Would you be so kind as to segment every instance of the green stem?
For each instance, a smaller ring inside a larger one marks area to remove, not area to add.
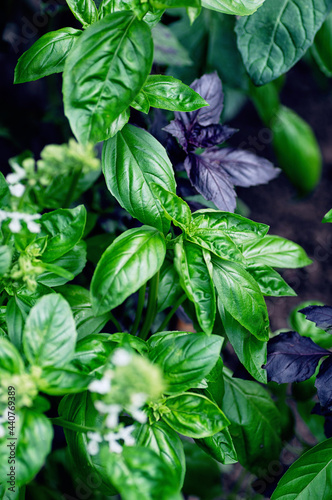
[[[17,500],[25,500],[26,492],[26,485],[24,485],[20,487],[19,492],[19,499]]]
[[[138,335],[138,336],[144,340],[146,340],[155,317],[157,304],[157,299],[159,283],[159,272],[154,275],[150,281],[148,301],[145,319],[142,327]]]
[[[96,428],[83,426],[63,419],[61,417],[57,417],[55,418],[51,418],[49,419],[53,425],[61,426],[62,427],[66,429],[73,430],[79,432],[87,432],[91,431],[94,432],[98,431]]]
[[[110,319],[116,328],[118,332],[122,332],[122,328],[120,324],[113,314],[110,311],[109,313]]]
[[[132,335],[136,335],[139,325],[144,307],[146,288],[146,283],[139,289],[138,303],[137,307],[135,320],[132,327],[131,332]]]
[[[75,193],[75,190],[79,181],[82,171],[82,169],[78,169],[73,175],[67,194],[63,205],[64,208],[70,207],[73,197]]]
[[[184,294],[179,297],[179,298],[170,311],[167,315],[164,320],[160,326],[157,331],[160,332],[164,330],[179,307],[185,300],[186,299],[186,295]]]

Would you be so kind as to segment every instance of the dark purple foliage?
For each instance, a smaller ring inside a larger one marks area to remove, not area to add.
[[[320,403],[324,408],[331,410],[332,408],[332,356],[324,360],[320,368],[318,375],[317,374],[315,385],[317,389],[317,392]]]
[[[332,307],[328,306],[309,306],[299,311],[305,315],[307,320],[314,322],[316,326],[326,331],[327,332],[332,334]]]
[[[332,411],[322,407],[318,402],[313,408],[311,412],[313,414],[319,415],[325,417],[324,430],[325,436],[328,438],[332,437]]]
[[[324,356],[331,355],[329,351],[315,344],[310,338],[301,336],[296,332],[282,333],[270,340],[267,347],[267,363],[263,366],[267,371],[267,375],[268,381],[273,381],[278,383],[299,382],[303,381],[311,377],[314,373],[320,359]]]
[[[216,147],[231,137],[237,130],[219,123],[223,105],[223,94],[221,81],[216,72],[203,76],[192,83],[191,87],[197,92],[209,103],[209,107],[205,107],[193,112],[186,113],[182,112],[175,112],[175,119],[164,129],[178,139],[179,143],[188,155],[184,163],[189,179],[195,188],[208,200],[212,200],[220,210],[234,212],[236,204],[236,194],[233,186],[240,186],[245,187],[267,183],[278,175],[280,170],[274,167],[269,161],[244,150]],[[196,148],[202,148],[206,150],[200,155],[195,154]]]

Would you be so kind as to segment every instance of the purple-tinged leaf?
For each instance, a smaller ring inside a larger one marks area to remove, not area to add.
[[[228,174],[233,184],[237,186],[246,187],[257,185],[264,184],[275,178],[280,173],[280,169],[274,167],[272,163],[265,159],[245,150],[238,150],[231,148],[213,148],[213,153],[211,152],[215,157],[216,161],[220,161],[219,162]]]
[[[204,148],[214,146],[214,145],[223,143],[236,133],[239,130],[226,126],[227,125],[214,124],[204,127],[197,124],[191,129],[189,139],[190,143],[198,147]]]
[[[321,366],[318,374],[316,378],[315,387],[317,388],[317,392],[320,403],[325,409],[332,410],[332,356],[324,360]],[[328,353],[331,355],[332,353]]]
[[[300,310],[299,312],[305,315],[307,320],[314,322],[316,326],[324,330],[328,333],[332,334],[332,307],[328,306],[309,306],[305,308]]]
[[[311,412],[313,414],[325,417],[324,430],[325,435],[328,439],[332,437],[332,411],[322,407],[319,403],[316,403]]]
[[[162,129],[177,138],[180,144],[187,153],[187,147],[188,143],[186,135],[186,129],[182,121],[176,119],[172,121],[167,126]]]
[[[288,332],[280,334],[269,341],[267,348],[267,362],[264,367],[267,371],[267,375],[268,381],[273,381],[278,383],[299,382],[303,381],[311,377],[314,373],[320,359],[324,356],[331,355],[331,352],[318,346],[309,337],[302,337],[296,332]]]
[[[201,96],[209,105],[209,107],[202,108],[196,111],[187,113],[181,112],[175,112],[175,117],[183,122],[186,127],[197,123],[202,126],[207,126],[213,124],[218,124],[220,119],[221,113],[223,109],[223,98],[224,100],[221,81],[216,72],[209,74],[204,74],[201,78],[197,79],[191,84],[191,88]]]
[[[221,210],[229,212],[234,212],[236,204],[236,195],[232,184],[229,177],[221,167],[210,159],[208,150],[201,155],[189,154],[186,158],[184,164],[186,170],[189,178],[192,184],[197,190],[201,194],[205,197],[205,199],[213,201],[216,206]]]

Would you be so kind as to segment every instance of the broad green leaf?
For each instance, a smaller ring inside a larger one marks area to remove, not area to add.
[[[162,311],[169,307],[173,306],[183,293],[183,291],[179,283],[179,276],[176,270],[172,261],[165,260],[163,266],[161,267],[160,274],[158,292],[158,312]]]
[[[56,293],[52,289],[46,286],[37,283],[37,287],[32,291],[28,290],[27,288],[23,288],[18,290],[15,296],[15,300],[17,305],[22,313],[23,319],[25,321],[31,309],[38,299],[45,295],[51,294],[52,293]]]
[[[8,339],[4,337],[0,337],[0,370],[2,370],[12,374],[19,374],[24,372],[24,363],[22,358],[20,354],[16,348]]]
[[[177,335],[163,334],[159,334],[158,344],[150,350],[149,357],[154,363],[158,364],[162,367],[168,387],[165,392],[168,394],[175,394],[197,386],[200,381],[208,375],[217,362],[220,354],[222,343],[222,338],[215,335],[208,336],[203,333],[183,333],[177,332]]]
[[[158,184],[152,183],[151,188],[153,193],[160,204],[164,212],[165,217],[169,220],[173,222],[173,224],[179,227],[184,231],[188,230],[191,222],[191,212],[190,208],[186,202],[172,192],[168,191]]]
[[[165,240],[162,234],[157,230],[148,226],[144,226],[139,228],[128,230],[116,239],[105,252],[102,256],[97,266],[91,282],[91,294],[92,306],[95,314],[98,315],[108,312],[118,306],[130,295],[134,293],[156,273],[160,268],[164,260],[166,249]]]
[[[6,319],[8,331],[8,336],[12,344],[21,352],[23,330],[24,326],[24,318],[22,313],[17,303],[16,297],[11,297],[8,302],[6,309]]]
[[[86,264],[86,245],[85,241],[81,241],[76,245],[68,252],[58,259],[52,262],[53,265],[56,265],[64,269],[76,276],[81,273]],[[37,277],[37,282],[46,285],[50,287],[59,286],[63,285],[68,282],[68,279],[60,276],[52,272],[46,271]]]
[[[306,122],[292,110],[281,105],[271,124],[273,136],[273,145],[279,165],[291,181],[299,191],[301,195],[307,194],[315,188],[319,181],[322,169],[322,161],[321,154],[318,143],[313,131],[307,122]]]
[[[75,42],[82,33],[81,30],[70,28],[63,28],[59,30],[47,33],[37,40],[19,59],[15,69],[14,83],[17,84],[36,80],[52,74],[62,72],[64,68],[65,60],[72,48]]]
[[[202,438],[211,436],[222,430],[229,425],[229,421],[217,405],[202,395],[191,393],[184,394],[167,398],[166,404],[171,412],[163,414],[163,420],[176,431],[185,436],[196,438]]]
[[[208,375],[204,378],[204,382],[205,382],[207,386],[204,390],[204,394],[210,399],[216,403],[220,407],[221,407],[224,394],[224,390],[223,369],[224,365],[221,357],[219,357],[217,362]],[[225,339],[221,338],[223,344],[224,340]]]
[[[187,238],[194,243],[207,250],[208,250],[217,256],[223,259],[241,262],[244,260],[238,245],[226,233],[221,230],[215,229],[204,228],[194,230]]]
[[[25,325],[23,337],[23,346],[24,352],[30,364],[45,367],[49,366],[58,367],[63,366],[73,358],[77,334],[76,332],[74,319],[69,305],[61,295],[57,294],[51,294],[43,297],[38,300],[31,310]]]
[[[12,260],[12,254],[13,252],[11,247],[7,245],[1,245],[0,248],[0,276],[2,276],[9,270]]]
[[[3,174],[0,171],[0,208],[4,208],[8,206],[10,202],[11,195],[10,194],[9,188],[5,178]]]
[[[210,209],[204,209],[195,212],[192,217],[197,220],[198,228],[203,229],[211,229],[223,231],[228,236],[237,244],[241,244],[247,241],[254,240],[265,236],[269,228],[267,225],[255,222],[242,216],[226,212]]]
[[[227,14],[242,16],[247,16],[254,13],[264,2],[265,0],[209,0],[202,0],[202,5],[206,8]]]
[[[153,53],[153,44],[150,30],[144,22],[136,19],[132,12],[124,11],[108,15],[87,28],[78,40],[66,60],[64,71],[64,81],[63,85],[65,113],[69,120],[72,130],[79,141],[86,144],[88,141],[97,142],[110,138],[110,126],[128,107],[143,85],[151,69]]]
[[[78,341],[86,337],[86,336],[99,333],[110,319],[110,314],[105,314],[98,316],[93,315],[90,293],[87,289],[76,285],[66,285],[56,289],[67,301],[71,307],[75,322]]]
[[[201,439],[195,440],[196,444],[209,455],[216,460],[221,463],[227,465],[233,464],[237,462],[237,454],[228,428],[225,429],[210,437],[205,438]]]
[[[216,287],[219,299],[227,311],[245,328],[259,340],[269,340],[269,320],[265,302],[262,294],[256,282],[246,270],[238,264],[212,257],[213,273],[213,281]]]
[[[118,346],[135,349],[137,352],[144,356],[147,355],[149,348],[145,341],[140,338],[125,332],[119,332],[112,334],[111,339],[113,342],[117,342]]]
[[[92,474],[99,490],[108,495],[115,495],[116,493],[106,469],[106,463],[101,458],[100,453],[92,456],[88,453],[87,446],[88,441],[86,432],[80,432],[64,429],[66,439],[73,462],[75,465],[75,472],[79,478],[84,480]],[[80,394],[65,396],[61,401],[59,407],[59,415],[66,420],[80,426],[94,428],[98,428],[102,425],[103,417],[96,410],[91,396],[89,392],[85,392]]]
[[[71,363],[80,371],[88,374],[98,369],[106,364],[111,354],[119,345],[113,340],[113,335],[105,334],[90,334],[76,344],[76,350]]]
[[[73,248],[82,237],[84,230],[87,216],[85,207],[81,205],[73,209],[60,209],[44,214],[40,220],[41,228],[40,236],[47,236],[47,246],[42,256],[43,262],[52,262],[58,259]]]
[[[332,11],[328,16],[324,22],[322,26],[316,35],[314,42],[311,48],[311,52],[315,59],[319,67],[324,74],[328,77],[332,77]]]
[[[268,296],[296,296],[296,293],[274,269],[266,265],[257,265],[253,264],[245,268],[256,281],[263,295]]]
[[[152,34],[154,45],[154,62],[161,65],[188,66],[193,64],[190,58],[187,50],[183,47],[170,29],[166,26],[160,23],[152,29]]]
[[[151,183],[157,183],[169,191],[175,193],[176,187],[172,165],[163,146],[147,131],[131,125],[126,125],[123,130],[104,144],[102,158],[103,170],[107,186],[110,191],[120,204],[125,209],[142,223],[150,225],[166,233],[168,232],[170,224],[158,202],[158,199],[151,189]]]
[[[311,264],[312,261],[308,258],[304,249],[294,242],[278,236],[268,235],[263,238],[263,239],[252,242],[244,243],[242,247],[243,254],[248,264],[261,265],[266,265],[279,268],[299,268]]]
[[[104,17],[109,14],[120,11],[133,11],[137,17],[141,20],[147,12],[149,8],[149,4],[146,2],[142,2],[139,0],[102,0],[99,4],[99,16],[100,18]]]
[[[68,365],[60,368],[49,367],[43,370],[42,376],[38,382],[38,386],[39,390],[46,394],[53,395],[63,395],[82,392],[87,390],[89,383],[94,379],[81,371],[75,370],[74,366]]]
[[[256,85],[261,85],[273,80],[290,69],[304,54],[314,40],[315,36],[325,19],[332,5],[332,0],[265,0],[261,8],[251,16],[238,20],[236,30],[238,37],[238,46],[248,73]]]
[[[331,223],[332,221],[332,209],[327,213],[326,213],[322,221],[323,223],[327,223],[327,222]]]
[[[25,410],[16,413],[15,437],[17,438],[14,445],[15,449],[15,486],[18,487],[30,482],[35,476],[43,465],[47,456],[50,452],[53,435],[53,428],[48,418],[41,414],[29,410]],[[13,442],[8,435],[0,439],[0,478],[8,478],[9,468],[8,460],[10,449],[8,445]]]
[[[121,495],[122,500],[134,500],[138,499],[151,500],[180,500],[178,482],[174,472],[162,458],[150,448],[136,447],[124,447],[121,455],[111,453],[107,450],[104,457],[108,473],[110,479]]]
[[[141,92],[145,94],[151,106],[155,108],[159,108],[174,111],[181,111],[183,112],[194,111],[203,107],[208,106],[208,104],[201,96],[188,86],[184,84],[179,80],[171,76],[161,75],[150,75],[143,87]]]
[[[185,471],[185,458],[181,439],[175,431],[162,421],[153,423],[152,425],[145,424],[139,427],[135,434],[138,446],[143,446],[153,450],[155,452],[165,461],[176,475],[179,489],[183,486]]]
[[[97,21],[98,17],[98,13],[97,8],[93,0],[66,0],[67,3],[70,9],[77,20],[82,23],[83,27],[85,27]]]
[[[223,410],[228,417],[231,423],[229,430],[233,440],[238,457],[240,463],[249,470],[261,474],[272,460],[278,460],[282,445],[280,434],[280,415],[274,403],[265,389],[255,382],[248,381],[234,378],[225,373],[225,395],[223,401]]]
[[[187,241],[182,241],[176,244],[175,251],[176,255],[175,264],[180,277],[180,283],[188,298],[194,303],[198,322],[204,333],[211,334],[213,329],[216,312],[216,301],[213,281],[209,273],[203,254],[203,250],[199,247]]]
[[[142,89],[139,94],[136,97],[131,103],[131,106],[136,109],[146,114],[148,114],[150,109],[150,103],[148,98],[146,94],[145,94]]]
[[[155,8],[158,9],[179,8],[184,7],[188,8],[191,7],[195,8],[199,8],[201,4],[201,0],[150,0],[150,4]]]
[[[240,361],[251,375],[259,382],[266,384],[267,380],[266,370],[262,369],[262,365],[266,363],[267,349],[267,343],[258,339],[253,335],[229,314],[223,305],[222,300],[218,299],[218,307],[221,319],[227,336],[233,348]]]
[[[283,499],[284,500],[293,500],[297,499],[306,500],[329,500],[331,496],[332,484],[332,437],[317,445],[302,455],[299,459],[295,461],[280,480],[276,489],[272,495],[271,500]]]

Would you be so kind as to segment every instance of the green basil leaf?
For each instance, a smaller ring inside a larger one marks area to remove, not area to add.
[[[157,311],[161,312],[167,308],[173,306],[183,293],[183,291],[179,283],[179,276],[174,266],[173,262],[165,260],[163,266],[161,267],[160,274],[158,293],[158,306]]]
[[[282,445],[280,434],[280,415],[275,405],[266,390],[261,386],[255,382],[248,381],[237,379],[226,373],[225,376],[225,394],[222,408],[227,415],[231,423],[229,430],[233,440],[238,457],[240,463],[249,470],[254,473],[261,474],[272,460],[278,460]]]
[[[89,141],[96,142],[108,139],[110,135],[110,126],[128,107],[143,85],[151,69],[153,54],[153,45],[150,29],[144,22],[136,19],[132,12],[124,11],[110,14],[87,28],[78,40],[66,60],[63,77],[64,107],[72,129],[78,140],[84,144]]]
[[[258,339],[253,335],[229,314],[223,305],[222,300],[218,299],[218,307],[221,319],[227,336],[234,350],[240,361],[251,375],[259,382],[266,384],[267,380],[266,370],[262,369],[262,365],[266,363],[267,351],[267,343]]]
[[[162,367],[168,387],[165,393],[170,394],[174,394],[185,391],[190,388],[196,387],[203,378],[208,375],[219,359],[222,345],[222,338],[215,335],[208,336],[203,333],[179,333],[175,336],[167,334],[159,337],[158,345],[154,347],[150,350],[149,357],[154,363],[158,364]]]
[[[83,480],[93,474],[95,484],[98,484],[98,490],[110,496],[117,493],[112,484],[106,469],[106,462],[102,460],[100,451],[97,455],[91,456],[87,449],[87,437],[86,432],[81,432],[69,430],[64,427],[64,432],[71,456],[75,465],[75,473]],[[61,401],[59,407],[59,415],[68,421],[84,427],[98,428],[102,425],[103,417],[96,411],[90,392],[84,392],[79,394],[65,396]]]
[[[163,146],[147,131],[131,125],[126,125],[123,130],[104,144],[102,158],[103,171],[108,189],[117,200],[130,214],[141,222],[155,227],[161,231],[167,233],[171,224],[165,217],[163,209],[158,205],[158,199],[151,189],[150,184],[156,182],[167,190],[175,193],[176,187],[172,165]]]
[[[80,371],[75,370],[73,366],[66,366],[65,367],[59,368],[50,367],[43,370],[42,376],[38,382],[38,387],[43,393],[51,395],[62,395],[86,391],[89,384],[93,379],[91,377]]]
[[[232,239],[234,243],[239,244],[265,236],[269,228],[267,225],[255,222],[236,214],[210,209],[205,209],[194,212],[193,219],[197,219],[198,228],[203,229],[210,229],[219,230],[223,232]]]
[[[312,43],[317,32],[324,21],[332,5],[332,0],[265,0],[261,8],[252,16],[244,18],[238,20],[236,28],[239,49],[248,72],[253,81],[257,85],[268,83],[287,71],[301,58]],[[264,26],[270,29],[260,29]]]
[[[193,63],[189,56],[188,52],[180,43],[173,33],[170,28],[160,23],[152,29],[152,34],[154,45],[154,62],[161,65],[188,66],[192,65]]]
[[[165,189],[159,184],[152,183],[150,186],[153,193],[160,204],[164,212],[165,217],[169,220],[172,221],[174,225],[180,227],[184,231],[188,230],[191,222],[191,212],[190,208],[186,202],[179,197],[173,193]]]
[[[24,352],[30,364],[45,367],[49,366],[58,367],[63,366],[73,358],[77,334],[76,332],[74,319],[69,305],[61,295],[57,294],[51,294],[40,298],[32,308],[26,322],[23,337],[23,346]]]
[[[45,295],[48,295],[55,292],[50,288],[41,284],[37,284],[37,287],[32,291],[28,290],[27,288],[23,288],[18,290],[15,296],[15,300],[17,305],[22,313],[23,319],[25,321],[31,309],[38,299]]]
[[[136,109],[146,114],[148,114],[150,109],[150,104],[149,100],[147,96],[142,89],[135,99],[131,102],[131,106]]]
[[[46,249],[43,253],[42,258],[43,262],[52,262],[58,259],[73,248],[78,243],[82,236],[85,228],[87,212],[84,206],[81,205],[73,209],[59,209],[45,214],[40,218],[41,229],[40,236],[46,236],[48,237]]]
[[[73,358],[72,363],[76,368],[82,372],[89,374],[106,364],[111,354],[119,345],[113,340],[113,336],[108,334],[90,334],[76,344],[76,350]]]
[[[24,324],[24,318],[22,313],[16,301],[16,298],[12,297],[7,303],[6,312],[6,319],[8,331],[8,336],[12,344],[20,351],[22,346],[22,340]]]
[[[17,84],[36,80],[52,74],[62,72],[64,68],[65,60],[79,36],[83,33],[81,30],[70,28],[63,28],[59,30],[47,33],[37,40],[19,59],[15,69],[14,83]]]
[[[302,336],[309,337],[314,342],[320,346],[326,349],[330,349],[332,346],[332,335],[322,329],[317,327],[314,322],[307,320],[305,315],[299,312],[300,310],[310,306],[323,306],[325,303],[317,301],[310,300],[310,301],[301,302],[292,310],[289,316],[289,323],[292,329],[297,332]]]
[[[296,296],[296,293],[274,269],[266,265],[257,265],[253,264],[245,268],[255,280],[259,286],[259,287],[264,296],[274,296],[278,297],[283,296]]]
[[[210,437],[195,440],[196,444],[209,455],[216,460],[221,463],[227,465],[233,464],[237,462],[237,454],[234,446],[233,441],[228,428],[225,429]]]
[[[269,320],[266,305],[262,294],[256,282],[244,268],[238,264],[212,257],[213,273],[213,281],[216,287],[219,298],[226,310],[245,328],[256,337],[260,340],[269,340]]]
[[[0,207],[2,208],[7,207],[10,203],[10,199],[11,197],[8,185],[6,180],[3,174],[0,171]]]
[[[15,447],[15,486],[19,487],[31,481],[39,471],[43,465],[47,456],[50,452],[53,435],[53,429],[49,419],[39,413],[26,410],[17,413],[17,418],[15,424],[15,441],[11,440],[9,435],[0,439],[0,478],[8,478],[7,474],[9,473],[8,457],[11,450],[10,446]]]
[[[296,268],[303,267],[312,263],[311,259],[309,259],[302,247],[291,241],[278,236],[268,235],[262,239],[251,242],[245,243],[242,246],[243,254],[248,264],[263,265],[280,268]]]
[[[12,254],[13,252],[11,247],[6,245],[1,245],[0,248],[0,276],[3,276],[9,269],[11,265],[12,259]]]
[[[8,339],[4,337],[0,337],[0,369],[4,371],[8,372],[12,374],[19,374],[24,372],[24,363],[22,358],[20,354],[16,348]]]
[[[211,229],[205,228],[203,229],[198,229],[194,230],[193,234],[188,234],[188,240],[192,241],[201,247],[211,252],[217,256],[223,259],[235,261],[239,262],[243,262],[244,258],[239,248],[231,238],[227,234],[220,230],[216,229]]]
[[[87,289],[76,285],[65,285],[56,289],[67,301],[71,307],[75,322],[78,340],[80,340],[91,334],[96,334],[100,332],[109,320],[111,315],[105,314],[98,316],[93,315],[90,293]]]
[[[332,209],[328,211],[325,215],[322,221],[324,223],[332,223]]]
[[[229,421],[221,410],[211,401],[203,395],[188,393],[167,398],[166,404],[170,411],[169,413],[164,413],[163,418],[166,423],[176,431],[185,436],[196,438],[202,438],[211,436],[222,430],[229,425]]]
[[[332,476],[332,437],[317,445],[302,455],[299,459],[295,461],[280,480],[276,489],[272,495],[271,500],[283,499],[292,500],[299,498],[306,500],[315,498],[325,500],[329,500],[332,484],[331,478]]]
[[[180,500],[181,496],[178,492],[178,482],[173,471],[163,459],[150,448],[136,447],[124,447],[121,455],[106,451],[104,459],[107,464],[107,469],[110,479],[121,495],[122,500],[131,500],[140,498],[146,500]],[[130,476],[130,481],[127,480]]]
[[[112,334],[111,339],[113,342],[117,342],[118,346],[130,348],[134,349],[143,356],[147,355],[149,348],[145,341],[139,338],[125,332],[119,332]]]
[[[76,245],[68,252],[58,259],[52,262],[53,265],[56,265],[66,270],[71,273],[74,277],[81,273],[86,264],[86,245],[85,241],[81,241]],[[37,277],[37,282],[46,285],[50,287],[60,286],[66,284],[69,279],[59,276],[52,272],[46,271]]]
[[[97,8],[93,0],[66,0],[69,7],[76,19],[85,27],[97,21],[98,17],[98,13]]]
[[[143,446],[152,450],[161,457],[175,474],[177,479],[177,487],[182,489],[185,472],[185,457],[182,443],[180,438],[175,431],[162,421],[153,423],[152,425],[145,424],[139,427],[135,433],[138,446]]]
[[[201,96],[188,86],[184,84],[179,80],[171,76],[159,75],[150,75],[143,87],[142,91],[147,98],[152,107],[164,109],[172,111],[180,111],[185,112],[194,111],[203,107],[208,106],[208,104]]]
[[[122,303],[129,296],[134,293],[156,273],[160,268],[164,260],[166,249],[165,240],[162,234],[157,230],[147,226],[138,228],[127,231],[117,238],[114,241],[102,256],[97,266],[91,282],[91,295],[93,311],[97,315],[105,313],[113,309]]]
[[[322,26],[316,35],[314,42],[311,48],[311,52],[315,59],[319,67],[324,74],[328,77],[332,77],[332,62],[331,58],[332,50],[332,11],[328,16],[324,22]]]
[[[201,1],[199,0],[150,0],[150,3],[154,8],[159,9],[176,8],[187,7],[195,7],[199,8],[201,5]]]
[[[204,380],[208,386],[204,390],[204,394],[210,399],[216,403],[220,407],[221,407],[224,394],[223,366],[222,357],[219,357],[215,365],[210,372],[205,378]],[[223,343],[224,338],[221,338],[221,342]]]
[[[316,138],[310,125],[292,110],[284,106],[280,106],[271,123],[271,127],[273,135],[273,146],[279,165],[291,181],[298,188],[300,195],[305,195],[314,189],[320,180],[322,168],[322,161],[320,149]]]
[[[240,0],[235,2],[232,0],[202,0],[202,5],[206,8],[227,14],[231,14],[241,16],[247,16],[254,13],[264,2],[266,0]]]
[[[208,334],[212,333],[216,312],[216,303],[214,285],[205,262],[202,249],[188,241],[183,241],[176,244],[175,251],[176,255],[175,264],[180,277],[180,283],[190,301],[194,302],[198,322],[203,331]]]

